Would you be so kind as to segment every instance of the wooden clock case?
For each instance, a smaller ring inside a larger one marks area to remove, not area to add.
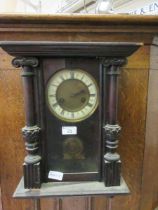
[[[25,158],[23,166],[24,170],[24,185],[26,189],[40,188],[42,183],[52,182],[48,177],[48,173],[52,170],[59,170],[64,166],[65,171],[63,181],[67,181],[71,182],[78,181],[97,181],[104,182],[106,187],[115,186],[121,186],[121,163],[120,156],[116,151],[118,144],[118,139],[121,128],[118,123],[117,118],[118,88],[118,77],[120,74],[120,68],[127,62],[126,58],[136,51],[142,44],[138,43],[114,42],[43,42],[38,41],[34,42],[24,41],[7,42],[3,41],[0,45],[6,52],[15,57],[11,63],[17,68],[22,67],[22,76],[24,92],[25,107],[26,125],[22,130],[26,148],[28,154]],[[78,123],[69,123],[63,122],[52,115],[47,107],[45,93],[48,80],[52,75],[61,69],[74,69],[83,69],[94,77],[99,87],[99,105],[94,114],[85,120]],[[78,136],[84,139],[85,152],[91,162],[96,161],[96,167],[94,171],[88,169],[88,167],[83,170],[77,166],[78,162],[63,159],[62,143],[65,137],[61,135],[61,127],[75,125],[78,129]],[[58,157],[54,159],[51,157]]]

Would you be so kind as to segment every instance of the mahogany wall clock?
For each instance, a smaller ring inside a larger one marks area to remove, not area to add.
[[[120,156],[116,150],[118,146],[118,138],[121,128],[117,121],[118,79],[120,68],[127,63],[126,58],[136,51],[142,45],[139,43],[131,43],[81,42],[0,42],[1,47],[11,55],[15,57],[12,63],[17,68],[22,67],[22,76],[24,92],[26,126],[22,130],[26,148],[28,153],[24,160],[24,184],[26,189],[40,188],[42,183],[54,182],[77,181],[81,182],[88,181],[93,181],[104,182],[106,186],[120,186],[121,168],[121,163]]]

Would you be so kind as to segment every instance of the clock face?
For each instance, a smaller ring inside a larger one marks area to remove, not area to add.
[[[93,114],[96,109],[98,105],[98,88],[96,83],[94,79],[91,75],[84,71],[79,69],[75,69],[71,70],[69,69],[65,69],[59,71],[52,76],[49,80],[47,86],[46,94],[47,98],[47,103],[50,110],[55,116],[61,120],[69,122],[76,122],[81,121],[87,118]]]

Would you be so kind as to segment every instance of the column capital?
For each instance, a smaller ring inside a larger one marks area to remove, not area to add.
[[[112,57],[106,58],[108,57],[103,57],[101,58],[100,59],[100,60],[104,67],[109,67],[113,66],[120,67],[126,64],[127,63],[127,59],[122,57],[121,58],[119,57],[114,58]]]
[[[16,68],[28,66],[29,67],[33,67],[34,68],[38,66],[39,62],[37,58],[33,57],[17,57],[12,60],[12,65]]]

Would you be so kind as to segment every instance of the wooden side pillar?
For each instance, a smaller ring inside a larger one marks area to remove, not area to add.
[[[104,75],[106,75],[106,84],[104,84],[106,95],[105,103],[106,105],[106,114],[103,127],[103,131],[105,140],[105,144],[104,165],[104,180],[105,186],[119,186],[120,184],[121,170],[121,163],[120,156],[116,151],[116,150],[118,146],[118,139],[121,128],[118,124],[117,117],[118,95],[118,77],[120,73],[120,67],[126,63],[126,59],[124,58],[110,58],[108,59],[104,59],[102,60]]]
[[[13,66],[17,68],[22,67],[23,70],[21,75],[22,77],[24,93],[25,113],[26,125],[22,130],[23,137],[25,141],[25,145],[27,153],[29,154],[25,157],[23,166],[24,172],[24,187],[28,189],[35,188],[40,188],[41,184],[40,165],[41,160],[41,156],[38,153],[39,145],[40,129],[36,124],[35,104],[34,83],[34,68],[38,66],[38,60],[35,58],[14,58],[12,62]]]

